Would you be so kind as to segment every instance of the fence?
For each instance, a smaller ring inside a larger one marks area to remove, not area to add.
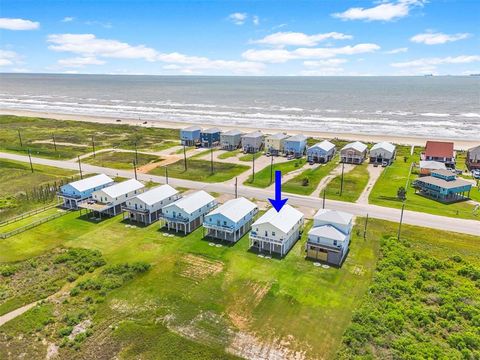
[[[6,239],[10,237],[18,234],[33,228],[49,221],[60,217],[68,213],[68,211],[64,211],[57,213],[29,224],[18,228],[9,232],[4,233],[0,233],[0,239]]]
[[[26,218],[40,213],[50,209],[58,205],[56,204],[52,204],[50,205],[44,206],[24,213],[13,217],[8,219],[1,222],[0,223],[0,227],[2,227],[15,222]]]

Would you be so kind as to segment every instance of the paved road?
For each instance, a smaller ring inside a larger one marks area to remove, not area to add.
[[[480,236],[480,221],[472,220],[459,219],[410,211],[404,211],[404,223],[425,227]],[[332,209],[346,211],[358,216],[364,216],[369,215],[369,217],[398,222],[400,218],[400,210],[369,204],[351,203],[332,200],[326,200],[326,207]],[[235,190],[233,185],[228,183],[218,183],[210,184],[194,181],[170,178],[168,183],[173,186],[195,189],[202,189],[206,191],[221,193],[234,194]],[[110,176],[119,176],[129,178],[133,177],[133,171],[121,170],[100,167],[86,164],[82,164],[82,171],[85,173],[104,173]],[[314,197],[288,194],[290,204],[300,206],[315,208],[317,209],[322,207],[322,199]],[[274,196],[273,192],[268,190],[247,187],[240,185],[238,187],[238,195],[261,200],[265,200],[270,197]],[[55,160],[32,157],[32,163],[51,166],[78,171],[78,164],[72,161],[67,161]],[[165,178],[162,176],[157,176],[146,174],[138,174],[138,180],[150,181],[149,180],[160,183],[165,183]],[[0,158],[15,160],[25,162],[29,161],[28,156],[5,153],[0,152]]]

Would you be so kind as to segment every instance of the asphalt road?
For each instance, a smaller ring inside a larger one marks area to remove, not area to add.
[[[404,211],[403,222],[407,224],[480,236],[480,221],[453,218],[412,211]],[[344,202],[326,199],[326,208],[349,212],[357,216],[367,216],[389,221],[400,222],[400,210],[376,205]],[[182,187],[226,194],[235,194],[234,185],[222,183],[206,183],[179,179],[169,178],[169,184],[178,187]],[[117,176],[128,178],[134,177],[133,168],[131,171],[106,168],[82,163],[82,173],[103,173],[112,177]],[[323,200],[320,198],[290,194],[283,195],[289,198],[288,202],[293,205],[318,209],[322,207]],[[239,183],[237,195],[260,200],[265,200],[270,197],[274,197],[273,191],[243,186]],[[79,171],[78,163],[68,160],[55,160],[32,157],[32,163]],[[138,180],[165,183],[165,177],[146,174],[138,174]],[[29,161],[28,156],[0,152],[0,158],[15,160],[25,162]]]

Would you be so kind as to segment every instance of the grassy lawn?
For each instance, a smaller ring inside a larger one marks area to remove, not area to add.
[[[54,197],[43,200],[33,198],[30,193],[39,187],[48,184],[52,184],[56,181],[58,183],[62,179],[70,178],[76,174],[72,171],[34,164],[34,173],[31,172],[29,163],[0,159],[0,221],[1,221],[19,214],[45,205],[54,200]],[[30,195],[28,201],[26,194]]]
[[[226,151],[218,156],[219,159],[226,159],[230,158],[235,157],[242,152],[240,151],[242,150],[235,150],[231,151]]]
[[[341,196],[340,194],[341,186],[341,175],[337,176],[329,182],[325,189],[325,194],[326,198],[330,199],[354,202],[358,199],[368,182],[369,176],[367,168],[368,164],[365,163],[361,165],[356,165],[354,169],[344,175],[343,191]]]
[[[247,166],[240,165],[220,162],[214,162],[214,173],[211,175],[211,165],[210,161],[202,160],[197,160],[187,159],[187,171],[184,171],[184,161],[180,160],[172,164],[168,165],[168,175],[174,178],[178,178],[206,182],[221,182],[229,180],[249,169]],[[157,175],[165,175],[165,170],[162,166],[161,168],[156,168],[149,172],[150,174]]]
[[[119,169],[133,169],[133,162],[135,159],[135,153],[131,152],[115,152],[112,151],[108,152],[99,153],[94,157],[92,156],[80,161],[93,165],[104,167]],[[138,167],[154,162],[158,162],[162,160],[160,157],[153,155],[141,153],[138,153]]]
[[[139,150],[159,151],[178,144],[178,130],[174,129],[149,128],[117,124],[101,124],[76,121],[57,120],[44,118],[11,116],[7,115],[0,115],[0,151],[4,151],[25,154],[29,148],[35,156],[58,159],[69,159],[92,151],[92,136],[94,136],[96,149],[111,148],[133,149],[136,141]],[[18,130],[20,130],[23,146],[19,143]],[[58,146],[56,152],[53,143],[53,135]]]
[[[395,162],[390,166],[386,168],[375,184],[369,197],[369,202],[378,205],[397,208],[401,208],[402,203],[397,197],[397,188],[406,186],[411,164],[413,162],[418,162],[421,151],[418,147],[415,152],[412,156],[405,150],[399,153]],[[451,204],[443,204],[434,200],[417,195],[411,185],[413,181],[418,175],[413,173],[410,178],[409,185],[407,188],[407,199],[405,203],[408,210],[424,212],[439,215],[470,219],[480,219],[480,214],[477,215],[473,214],[474,205],[466,202],[462,202]],[[480,193],[479,189],[474,187],[471,191],[471,198],[480,202]],[[407,156],[407,162],[404,161],[404,156]]]
[[[249,177],[244,183],[244,185],[262,188],[266,188],[272,184],[270,181],[271,177],[271,171],[270,164],[261,170],[255,173],[254,182],[251,175]],[[282,176],[290,172],[298,169],[305,165],[306,160],[302,158],[303,159],[298,159],[276,164],[274,162],[273,168],[273,172],[272,181],[274,181],[274,174],[276,170],[282,171]]]
[[[245,154],[239,157],[239,160],[245,162],[251,162],[253,161],[253,157],[255,157],[255,160],[262,156],[263,154],[263,152],[259,151],[259,152],[252,154],[253,153]]]
[[[310,195],[318,186],[321,180],[331,172],[338,164],[338,157],[336,157],[326,164],[323,164],[314,169],[308,169],[304,171],[300,174],[291,179],[282,185],[282,188],[285,192],[303,195]],[[307,179],[308,181],[304,180]]]

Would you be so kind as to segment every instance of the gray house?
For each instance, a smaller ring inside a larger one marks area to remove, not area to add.
[[[471,148],[467,151],[466,162],[467,167],[471,170],[476,169],[480,169],[480,146],[476,146],[476,147]]]
[[[242,141],[242,148],[245,153],[255,153],[261,150],[262,150],[264,143],[264,136],[261,131],[256,131],[244,135],[241,137]]]
[[[241,131],[234,129],[233,129],[226,132],[220,134],[220,145],[222,149],[230,151],[237,149],[241,146],[242,136],[243,133]]]

